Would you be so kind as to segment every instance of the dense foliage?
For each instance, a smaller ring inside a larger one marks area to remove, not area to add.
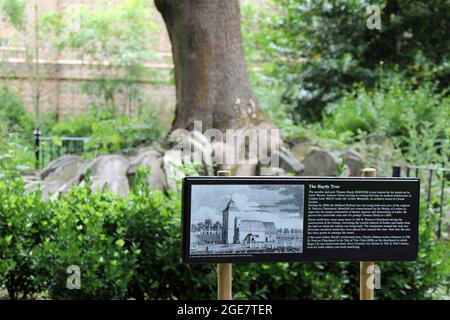
[[[395,77],[384,81],[375,90],[368,90],[360,86],[336,101],[327,105],[324,115],[323,126],[331,128],[338,134],[348,133],[354,135],[361,132],[382,134],[392,139],[403,153],[408,161],[413,164],[429,164],[434,163],[440,165],[450,162],[450,128],[447,123],[450,118],[450,98],[436,92],[435,87],[429,83],[424,83],[419,86],[414,86]]]
[[[20,180],[12,179],[0,182],[0,287],[6,287],[11,298],[29,298],[38,295],[55,299],[211,299],[215,298],[216,274],[214,265],[185,265],[180,262],[180,194],[165,195],[149,189],[145,179],[146,171],[140,171],[137,182],[128,198],[120,198],[107,194],[94,193],[87,188],[77,188],[53,201],[42,202],[40,193],[27,193]],[[252,264],[234,265],[234,297],[241,299],[251,298],[286,299],[357,299],[359,263],[276,263],[272,264]],[[422,208],[419,261],[415,262],[382,262],[382,289],[375,294],[381,299],[416,299],[431,298],[446,280],[449,270],[448,244],[438,241],[433,230],[435,215]],[[65,285],[68,277],[67,268],[72,265],[80,266],[81,273],[81,290],[68,290]]]
[[[51,144],[61,147],[63,137],[80,137],[87,138],[87,142],[83,149],[91,155],[110,152],[130,152],[133,148],[142,144],[153,142],[163,137],[164,133],[156,117],[153,109],[148,106],[140,106],[133,117],[115,115],[109,112],[102,112],[97,109],[93,109],[89,112],[72,117],[56,122],[52,113],[40,113],[40,127],[41,135],[53,138]],[[25,111],[23,100],[16,92],[7,86],[0,86],[0,122],[2,126],[0,133],[5,139],[8,135],[14,137],[14,142],[23,146],[23,152],[27,147],[30,152],[34,147],[34,137],[35,125],[34,116]],[[42,142],[41,147],[45,149],[49,142]],[[34,156],[29,152],[29,157]]]
[[[3,85],[4,86],[0,86],[0,120],[9,130],[20,125],[26,116],[26,114],[23,102],[21,98],[18,94],[8,87]]]
[[[94,156],[100,153],[115,152],[121,152],[125,153],[129,152],[134,148],[143,144],[153,142],[163,137],[163,131],[152,110],[141,108],[136,116],[132,117],[122,116],[118,117],[108,112],[89,112],[57,123],[45,134],[54,137],[57,142],[59,137],[67,136],[72,137],[85,137],[89,138],[84,148],[86,152],[91,152]]]
[[[289,108],[289,114],[295,120],[310,119],[315,120],[320,119],[325,105],[338,99],[346,91],[351,91],[355,83],[361,83],[368,88],[372,87],[378,82],[379,78],[387,73],[400,73],[414,82],[419,83],[424,80],[432,80],[438,83],[438,89],[446,88],[450,83],[450,4],[447,0],[429,1],[408,1],[386,0],[368,1],[326,0],[311,1],[303,0],[274,0],[273,9],[269,15],[258,17],[260,32],[253,32],[247,35],[249,42],[248,46],[259,52],[259,56],[270,62],[266,66],[266,73],[282,82],[285,88],[282,94],[283,101]],[[366,21],[373,12],[367,12],[368,5],[378,5],[381,10],[381,30],[367,28]]]

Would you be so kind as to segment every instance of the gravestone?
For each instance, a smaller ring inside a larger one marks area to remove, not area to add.
[[[339,159],[333,154],[331,152],[324,150],[314,150],[304,158],[303,162],[304,168],[303,175],[308,176],[336,176],[337,174],[340,163]]]

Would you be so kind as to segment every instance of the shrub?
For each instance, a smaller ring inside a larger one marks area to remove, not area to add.
[[[26,111],[24,103],[21,96],[14,90],[4,85],[0,87],[0,123],[4,126],[2,129],[9,133],[18,133],[24,136],[20,144],[32,147],[33,142],[33,134],[36,124],[35,117],[30,113]],[[51,112],[40,112],[40,129],[42,132],[46,132],[54,125],[54,114]]]
[[[126,117],[112,120],[107,120],[96,123],[92,123],[92,133],[86,147],[91,150],[96,150],[101,153],[110,152],[123,152],[128,153],[138,146],[161,138],[162,132],[155,122],[151,121],[140,122],[139,120],[130,119]]]
[[[33,164],[33,159],[30,153],[30,150],[25,147],[22,143],[21,139],[16,134],[12,133],[7,133],[7,130],[0,126],[0,180],[6,181],[12,179],[17,179],[23,171],[28,170]]]
[[[126,243],[140,249],[135,276],[129,284],[129,297],[140,299],[204,299],[213,298],[215,290],[215,277],[212,265],[185,265],[181,263],[181,230],[180,226],[181,216],[180,193],[171,193],[168,197],[160,192],[151,190],[145,178],[148,172],[140,170],[134,187],[128,201],[133,206],[128,206],[123,220],[117,222],[127,230]]]
[[[330,125],[336,132],[341,133],[348,131],[352,133],[356,133],[360,131],[364,131],[370,133],[374,132],[378,129],[380,122],[377,116],[379,113],[372,94],[359,87],[356,91],[346,95],[340,99],[334,104],[329,105],[326,109],[327,116],[326,120],[330,121]]]
[[[11,299],[28,298],[33,294],[46,289],[43,283],[39,282],[36,277],[39,269],[47,265],[37,265],[34,263],[38,258],[38,254],[34,249],[43,244],[49,233],[50,222],[52,217],[49,207],[49,203],[42,202],[40,193],[27,193],[25,189],[22,181],[8,180],[0,180],[0,287],[5,287],[8,291],[9,295]]]
[[[424,80],[431,80],[439,84],[439,89],[448,88],[450,71],[449,65],[450,39],[448,35],[449,25],[450,6],[447,0],[429,1],[405,1],[379,0],[375,1],[319,0],[314,1],[298,0],[274,0],[274,5],[270,15],[261,20],[261,32],[256,36],[244,38],[258,45],[249,44],[245,46],[263,53],[266,60],[275,61],[266,73],[284,82],[286,89],[283,95],[283,102],[289,106],[290,115],[295,121],[321,119],[323,107],[341,97],[343,92],[350,91],[355,83],[363,83],[365,87],[371,88],[375,85],[380,76],[398,66],[398,72],[419,83]],[[368,17],[367,8],[368,4],[381,6],[381,30],[370,30],[365,26]]]
[[[397,145],[404,153],[409,161],[416,164],[442,163],[450,160],[449,145],[449,131],[447,122],[450,117],[450,99],[443,94],[437,92],[432,84],[426,83],[416,87],[400,78],[395,78],[381,82],[377,89],[370,90],[359,87],[353,92],[345,95],[335,103],[329,104],[325,110],[324,121],[324,126],[332,129],[338,134],[349,133],[356,135],[361,132],[370,133],[377,132],[393,138]]]
[[[114,226],[110,222],[124,218],[126,203],[122,200],[107,194],[93,193],[87,188],[76,187],[69,194],[52,203],[51,209],[54,216],[51,222],[51,230],[44,242],[38,250],[40,259],[35,262],[44,269],[39,276],[42,282],[47,284],[47,289],[51,297],[57,299],[118,299],[126,297],[128,283],[135,272],[135,263],[138,249],[126,247],[124,238],[126,230]],[[81,272],[81,290],[67,290],[66,283],[68,275],[66,271],[71,264],[79,267]]]
[[[40,193],[26,193],[21,180],[0,181],[0,287],[7,287],[11,298],[27,298],[43,291],[54,299],[214,299],[216,295],[216,276],[215,265],[209,264],[186,265],[181,263],[180,193],[166,195],[150,189],[145,179],[147,172],[139,171],[136,184],[127,198],[121,198],[105,193],[90,192],[89,187],[78,187],[54,201],[42,202]],[[236,299],[357,299],[359,289],[359,263],[350,262],[334,263],[285,263],[235,264],[233,292]],[[436,216],[422,205],[421,211],[419,260],[412,262],[380,262],[382,277],[382,289],[376,292],[377,299],[431,299],[447,280],[450,264],[448,253],[449,244],[435,238]],[[67,269],[72,264],[81,268],[81,290],[70,290],[66,289]]]
[[[5,123],[8,129],[17,128],[21,126],[24,117],[26,117],[26,114],[23,102],[20,96],[15,92],[6,86],[0,86],[0,122]]]
[[[448,284],[450,272],[450,258],[448,254],[450,248],[450,244],[444,240],[438,240],[436,236],[436,227],[438,220],[437,212],[427,209],[425,204],[421,204],[419,232],[419,252],[417,261],[407,262],[385,262],[379,263],[381,270],[381,289],[376,292],[378,299],[405,299],[409,300],[418,299],[437,299],[436,293],[444,288]]]
[[[420,125],[426,122],[433,123],[450,116],[450,100],[440,93],[436,92],[435,87],[429,83],[424,83],[419,86],[415,86],[397,77],[383,81],[373,90],[357,86],[353,92],[345,95],[335,103],[327,105],[324,116],[326,125],[333,127],[335,131],[340,132],[350,131],[355,134],[358,130],[369,133],[376,132],[382,132],[389,136],[406,136],[408,128],[411,122]]]

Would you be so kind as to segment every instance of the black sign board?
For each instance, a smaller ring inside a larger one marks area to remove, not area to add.
[[[420,185],[419,179],[403,178],[366,178],[268,177],[186,177],[183,182],[183,261],[189,263],[255,262],[260,261],[357,261],[390,260],[416,260],[418,247],[419,191]]]

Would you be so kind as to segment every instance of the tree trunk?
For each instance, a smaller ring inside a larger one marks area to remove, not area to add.
[[[177,103],[173,129],[186,129],[191,130],[195,121],[202,121],[203,130],[213,128],[224,130],[228,128],[248,128],[262,125],[272,127],[272,123],[262,112],[257,105],[250,84],[244,56],[240,26],[240,13],[239,0],[155,0],[156,6],[164,18],[171,42],[175,72],[176,95]]]

